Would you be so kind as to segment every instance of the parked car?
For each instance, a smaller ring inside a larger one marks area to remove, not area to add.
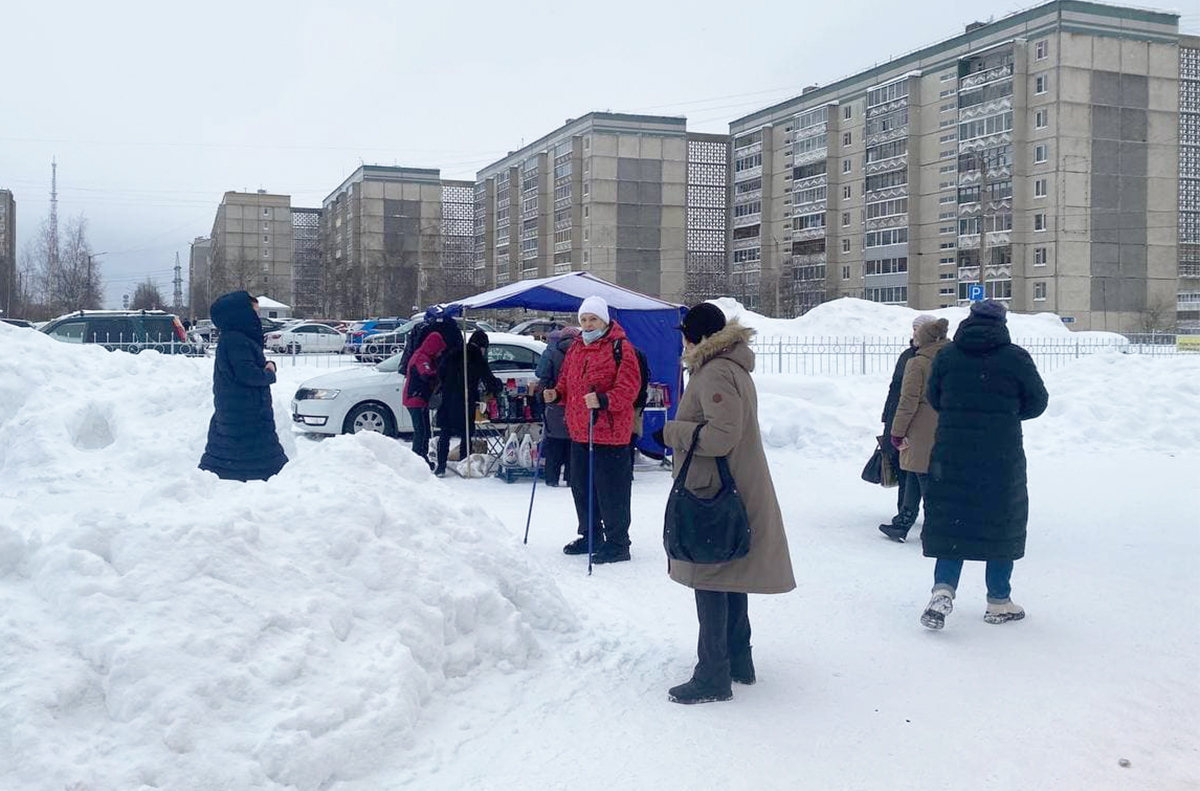
[[[345,345],[344,336],[326,325],[306,322],[293,324],[265,334],[266,347],[271,351],[291,353],[326,352],[342,353]]]
[[[46,324],[41,331],[58,341],[73,343],[93,343],[100,344],[111,350],[121,350],[135,353],[150,349],[166,354],[202,354],[202,350],[188,339],[181,322],[175,315],[161,311],[80,311],[57,318]]]
[[[346,353],[358,354],[361,350],[361,346],[364,340],[370,335],[379,334],[397,329],[410,321],[410,319],[395,317],[391,318],[377,318],[353,323],[345,334]]]
[[[355,358],[362,362],[375,363],[381,362],[394,354],[403,353],[410,332],[416,327],[421,319],[408,321],[400,327],[391,331],[368,336],[360,346],[360,351]],[[496,332],[493,326],[486,322],[468,319],[466,323],[466,330],[468,335],[478,329],[491,333]],[[458,322],[460,328],[463,322]]]
[[[402,394],[405,378],[399,367],[402,355],[396,354],[375,366],[350,368],[319,376],[304,382],[296,392],[291,403],[294,427],[304,433],[328,435],[374,431],[393,436],[412,433],[412,426],[407,410],[402,407]],[[495,375],[503,380],[513,379],[526,383],[536,382],[535,368],[546,345],[531,338],[501,333],[489,333],[488,359]]]
[[[198,337],[207,342],[215,340],[217,331],[213,322],[209,319],[203,319],[195,322],[190,329],[190,334]]]
[[[546,318],[535,318],[518,323],[508,330],[512,334],[531,336],[544,342],[551,332],[562,329],[568,326],[565,322]]]
[[[0,318],[0,322],[2,322],[17,327],[24,328],[35,329],[34,323],[27,320],[14,318]]]

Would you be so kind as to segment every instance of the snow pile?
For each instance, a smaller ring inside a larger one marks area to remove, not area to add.
[[[540,654],[539,635],[575,630],[576,620],[552,581],[529,566],[517,542],[481,508],[461,504],[404,445],[374,434],[298,445],[281,431],[291,463],[267,483],[227,483],[196,469],[211,411],[211,361],[66,346],[39,335],[0,326],[0,698],[0,788],[326,788],[340,781],[368,780],[382,762],[412,743],[424,707],[489,675],[529,666]],[[275,388],[277,413],[285,410],[290,388]]]
[[[821,304],[799,317],[791,319],[773,319],[751,311],[732,298],[722,298],[712,301],[719,306],[729,319],[737,319],[745,326],[752,327],[762,336],[823,337],[911,337],[913,319],[924,312],[949,321],[951,337],[960,322],[968,316],[968,308],[956,307],[926,311],[919,311],[903,306],[887,305],[854,298],[842,298]],[[1008,324],[1013,339],[1052,338],[1083,338],[1128,343],[1124,337],[1115,333],[1092,331],[1074,332],[1064,325],[1057,314],[1049,313],[1028,314],[1009,313]]]

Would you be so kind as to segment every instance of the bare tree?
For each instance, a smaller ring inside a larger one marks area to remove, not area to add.
[[[155,281],[151,278],[147,278],[144,282],[137,285],[129,306],[131,310],[148,310],[159,309],[164,305],[164,300]]]
[[[96,309],[102,306],[103,285],[101,280],[99,263],[95,260],[92,249],[87,237],[87,220],[82,214],[68,220],[64,239],[60,247],[60,261],[52,281],[53,298],[67,311]]]
[[[1141,333],[1159,333],[1168,332],[1174,329],[1176,315],[1176,302],[1162,295],[1158,295],[1149,299],[1139,318],[1138,328]]]

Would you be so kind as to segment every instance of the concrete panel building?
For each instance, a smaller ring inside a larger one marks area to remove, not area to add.
[[[210,292],[212,299],[233,290],[246,290],[256,295],[265,295],[285,304],[291,304],[294,252],[291,200],[289,195],[272,194],[260,190],[254,193],[226,192],[218,208],[211,235]]]
[[[1200,333],[1200,37],[1183,37],[1180,42],[1179,191],[1179,287],[1177,297],[1177,327],[1180,332]]]
[[[1079,328],[1136,331],[1159,305],[1175,301],[1179,281],[1180,43],[1177,15],[1068,0],[1057,0],[988,24],[971,24],[963,34],[827,86],[807,88],[800,96],[732,122],[731,266],[735,287],[762,311],[794,315],[832,298],[846,295],[927,309],[967,302],[977,288],[1021,311],[1056,311]]]
[[[0,188],[0,307],[4,312],[3,316],[10,316],[18,301],[17,286],[16,225],[16,203],[12,191]]]
[[[209,309],[214,299],[211,281],[211,257],[212,249],[210,237],[196,237],[190,246],[188,272],[188,296],[189,312],[192,318],[205,318],[209,316]]]
[[[293,207],[291,216],[293,248],[292,315],[307,318],[323,317],[321,296],[323,288],[320,242],[320,226],[321,210],[317,208],[307,208]]]
[[[727,161],[728,139],[720,135],[689,135],[684,118],[597,113],[591,112],[479,171],[475,185],[474,252],[476,270],[485,286],[584,270],[623,286],[666,299],[682,300],[701,285],[713,294],[724,292],[713,283],[723,277],[724,264],[714,264],[717,253],[724,260],[724,202],[713,197],[724,189],[724,179],[711,164]],[[688,280],[688,264],[708,274]],[[697,201],[697,210],[691,213],[689,200]],[[688,234],[691,221],[696,223],[696,232]]]
[[[469,294],[474,288],[473,236],[474,183],[461,181],[442,181],[439,170],[380,166],[361,166],[323,202],[320,231],[326,315],[348,317],[408,314],[426,305]]]

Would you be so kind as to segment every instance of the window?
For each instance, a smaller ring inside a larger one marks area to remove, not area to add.
[[[874,247],[905,243],[908,241],[908,229],[905,227],[901,228],[886,229],[867,233],[865,237],[865,247],[870,248]]]
[[[1048,262],[1048,247],[1036,247],[1034,250],[1034,266],[1045,266]]]
[[[873,192],[907,184],[908,171],[904,169],[873,175],[867,177],[864,182],[864,188],[865,192]]]
[[[939,249],[944,250],[956,249],[956,242],[952,241],[948,242],[943,242],[939,244]]]
[[[900,139],[868,148],[865,155],[865,161],[869,163],[890,159],[903,156],[907,153],[907,138]]]
[[[852,172],[852,160],[847,159],[843,161],[843,173],[847,174]]]
[[[952,225],[947,226],[943,226],[939,227],[939,235],[952,235],[956,234],[956,228]]]
[[[901,79],[885,86],[868,91],[867,106],[873,107],[891,102],[908,96],[908,83],[907,79]]]
[[[849,253],[851,250],[851,241],[848,237],[842,240],[842,253]]]
[[[1040,164],[1048,162],[1048,147],[1044,144],[1040,144],[1035,147],[1034,164]]]
[[[1048,110],[1037,110],[1035,114],[1035,129],[1045,129],[1048,125]]]
[[[746,157],[735,159],[735,172],[739,172],[756,168],[761,167],[762,163],[762,152],[757,153]]]
[[[850,199],[852,195],[852,187],[848,185],[843,187],[843,199]]]
[[[841,221],[842,227],[847,227],[850,225],[851,217],[850,213],[846,212],[843,212]]]
[[[842,280],[849,280],[851,275],[851,267],[847,265],[842,267]]]
[[[264,235],[263,239],[264,243],[268,243],[269,241],[269,236],[265,235]]]
[[[849,120],[852,116],[852,105],[847,105],[843,107],[843,118]]]
[[[1046,75],[1042,74],[1043,75],[1037,75],[1035,79],[1035,94],[1039,95],[1047,93],[1047,81],[1048,79]]]
[[[1047,292],[1047,284],[1044,282],[1034,282],[1034,301],[1045,301]]]
[[[263,211],[263,216],[270,216],[270,209],[268,208],[264,208]]]
[[[940,167],[939,172],[940,174],[944,174],[953,173],[957,171],[957,163],[952,163]]]
[[[587,251],[583,251],[583,263],[586,264],[590,263],[590,253]],[[586,138],[585,141],[586,143]]]
[[[988,299],[999,299],[997,300],[1011,299],[1012,293],[1012,279],[1006,279],[1004,280],[994,280],[985,282],[985,297]]]
[[[939,296],[954,296],[955,291],[955,287],[944,287],[939,289]]]
[[[888,304],[907,304],[907,286],[899,286],[897,287],[869,288],[864,289],[864,298],[871,301]]]
[[[907,257],[899,257],[877,260],[866,261],[864,264],[864,275],[882,275],[904,273],[908,271],[907,266]]]
[[[265,258],[269,257],[269,250],[265,250],[264,248],[263,253],[263,257]]]
[[[1039,212],[1034,214],[1034,230],[1038,232],[1047,231],[1047,214],[1044,212]]]
[[[1035,60],[1043,60],[1047,58],[1048,54],[1048,45],[1047,41],[1043,40],[1035,43]]]
[[[872,219],[905,214],[908,209],[908,198],[901,198],[890,200],[880,201],[867,204],[865,219]]]
[[[956,257],[943,257],[939,259],[939,265],[952,265],[956,264]]]
[[[957,278],[957,274],[954,272],[943,272],[939,274],[939,280],[954,280]]]
[[[584,206],[583,209],[583,217],[585,218],[589,218],[590,216],[590,206]]]
[[[939,200],[939,204],[952,204],[957,202],[957,197],[954,195],[950,195],[946,196],[942,196]]]
[[[590,149],[590,137],[585,136],[583,140],[583,147],[586,151]]]
[[[939,80],[942,82],[946,82],[956,78],[956,72],[947,72],[940,75]]]
[[[851,145],[852,141],[852,132],[844,132],[842,138],[842,145],[847,146]]]
[[[590,195],[590,182],[585,181],[583,185],[583,193],[585,196]]]
[[[270,230],[269,223],[264,223],[263,225],[263,229],[264,231],[268,231]]]
[[[807,229],[825,227],[826,223],[826,214],[822,212],[803,215],[800,215],[794,218],[793,225],[796,230],[803,230]],[[758,226],[752,226],[755,230],[751,235],[757,235],[757,230]],[[735,231],[735,239],[739,230],[743,230],[742,228]]]
[[[61,341],[72,343],[83,343],[85,334],[87,327],[87,323],[83,321],[67,322],[56,327],[49,335]]]
[[[586,227],[583,231],[583,241],[586,243],[590,241],[590,229]]]
[[[1045,198],[1047,195],[1047,179],[1043,178],[1035,180],[1034,187],[1034,198]]]

